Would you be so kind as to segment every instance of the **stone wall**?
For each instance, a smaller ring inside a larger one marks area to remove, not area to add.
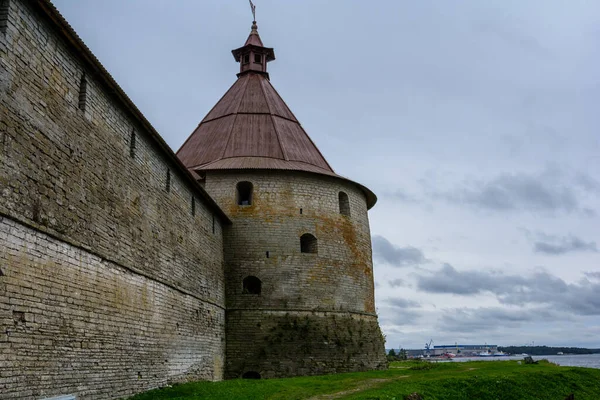
[[[383,343],[375,315],[371,244],[365,195],[357,186],[343,180],[314,174],[284,171],[210,171],[206,173],[205,188],[235,222],[224,230],[226,271],[227,325],[227,377],[236,377],[244,373],[250,359],[261,368],[260,373],[267,377],[329,372],[342,371],[371,369],[385,366]],[[288,331],[285,316],[295,314],[308,318],[312,333],[310,339]],[[252,205],[237,205],[236,184],[245,181],[253,184]],[[271,328],[274,333],[287,332],[291,334],[284,344],[276,342],[264,353],[264,338]],[[300,238],[305,232],[317,237],[317,253],[301,253]],[[244,293],[243,279],[253,275],[261,280],[261,294]],[[340,214],[339,191],[349,195],[350,216]],[[285,353],[286,364],[296,359],[296,367],[276,368],[280,360],[275,359]],[[349,335],[340,334],[338,343],[328,339],[340,325]],[[367,326],[359,335],[356,320]],[[365,342],[371,343],[366,348],[357,345]]]
[[[384,339],[379,328],[376,316],[351,313],[333,312],[249,310],[228,310],[226,322],[227,326],[227,344],[226,377],[237,378],[250,371],[259,373],[262,378],[285,377],[299,375],[314,375],[361,371],[387,368],[384,347]]]
[[[0,399],[37,399],[67,394],[77,394],[79,399],[119,398],[177,381],[221,378],[223,369],[224,319],[222,307],[135,273],[101,257],[7,218],[0,217],[0,301]]]
[[[0,214],[3,228],[0,238],[0,332],[11,332],[0,336],[0,393],[19,398],[74,391],[96,398],[117,397],[170,381],[194,378],[221,379],[224,354],[224,286],[222,226],[227,218],[189,177],[175,158],[148,129],[142,117],[124,105],[95,64],[76,50],[41,9],[38,1],[4,0],[9,6],[0,36]],[[30,368],[36,373],[22,373]]]

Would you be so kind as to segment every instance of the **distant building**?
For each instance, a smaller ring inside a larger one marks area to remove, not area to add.
[[[433,356],[441,355],[445,353],[450,352],[456,354],[460,354],[465,356],[472,355],[478,355],[482,352],[486,352],[493,353],[498,351],[498,345],[490,345],[486,344],[482,345],[463,345],[455,344],[453,345],[438,345],[433,347],[431,354]]]

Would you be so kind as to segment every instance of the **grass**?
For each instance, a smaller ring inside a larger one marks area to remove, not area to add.
[[[517,361],[474,361],[431,364],[431,368],[422,367],[426,362],[392,362],[389,370],[319,376],[257,380],[232,380],[220,382],[194,382],[148,392],[135,396],[131,400],[168,399],[172,400],[245,399],[283,399],[290,400],[311,398],[315,400],[338,399],[402,400],[407,395],[417,391],[426,400],[434,399],[527,400],[561,400],[573,392],[576,400],[600,400],[600,369],[561,367],[544,361],[534,365],[519,365]]]

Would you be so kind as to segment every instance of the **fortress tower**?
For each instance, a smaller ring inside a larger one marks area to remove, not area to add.
[[[267,63],[275,59],[273,49],[264,47],[254,22],[248,41],[232,53],[240,66],[238,78],[176,155],[49,0],[0,0],[0,352],[1,357],[0,398],[39,399],[50,398],[115,399],[178,382],[243,377],[277,377],[365,370],[385,367],[384,343],[375,314],[370,236],[367,211],[377,199],[368,188],[335,174],[268,80]]]
[[[237,80],[207,115],[177,153],[184,165],[196,174],[200,182],[234,223],[224,229],[224,246],[226,309],[226,356],[225,377],[277,377],[365,370],[386,367],[384,344],[375,313],[371,241],[367,211],[376,203],[376,196],[367,188],[335,173],[270,82],[266,65],[275,59],[273,48],[264,47],[254,21],[251,32],[243,46],[231,52],[240,66]]]

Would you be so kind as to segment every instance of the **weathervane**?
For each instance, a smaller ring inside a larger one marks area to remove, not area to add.
[[[255,8],[257,7],[253,4],[252,0],[249,0],[250,5],[253,16],[253,21],[256,21],[255,12]]]

